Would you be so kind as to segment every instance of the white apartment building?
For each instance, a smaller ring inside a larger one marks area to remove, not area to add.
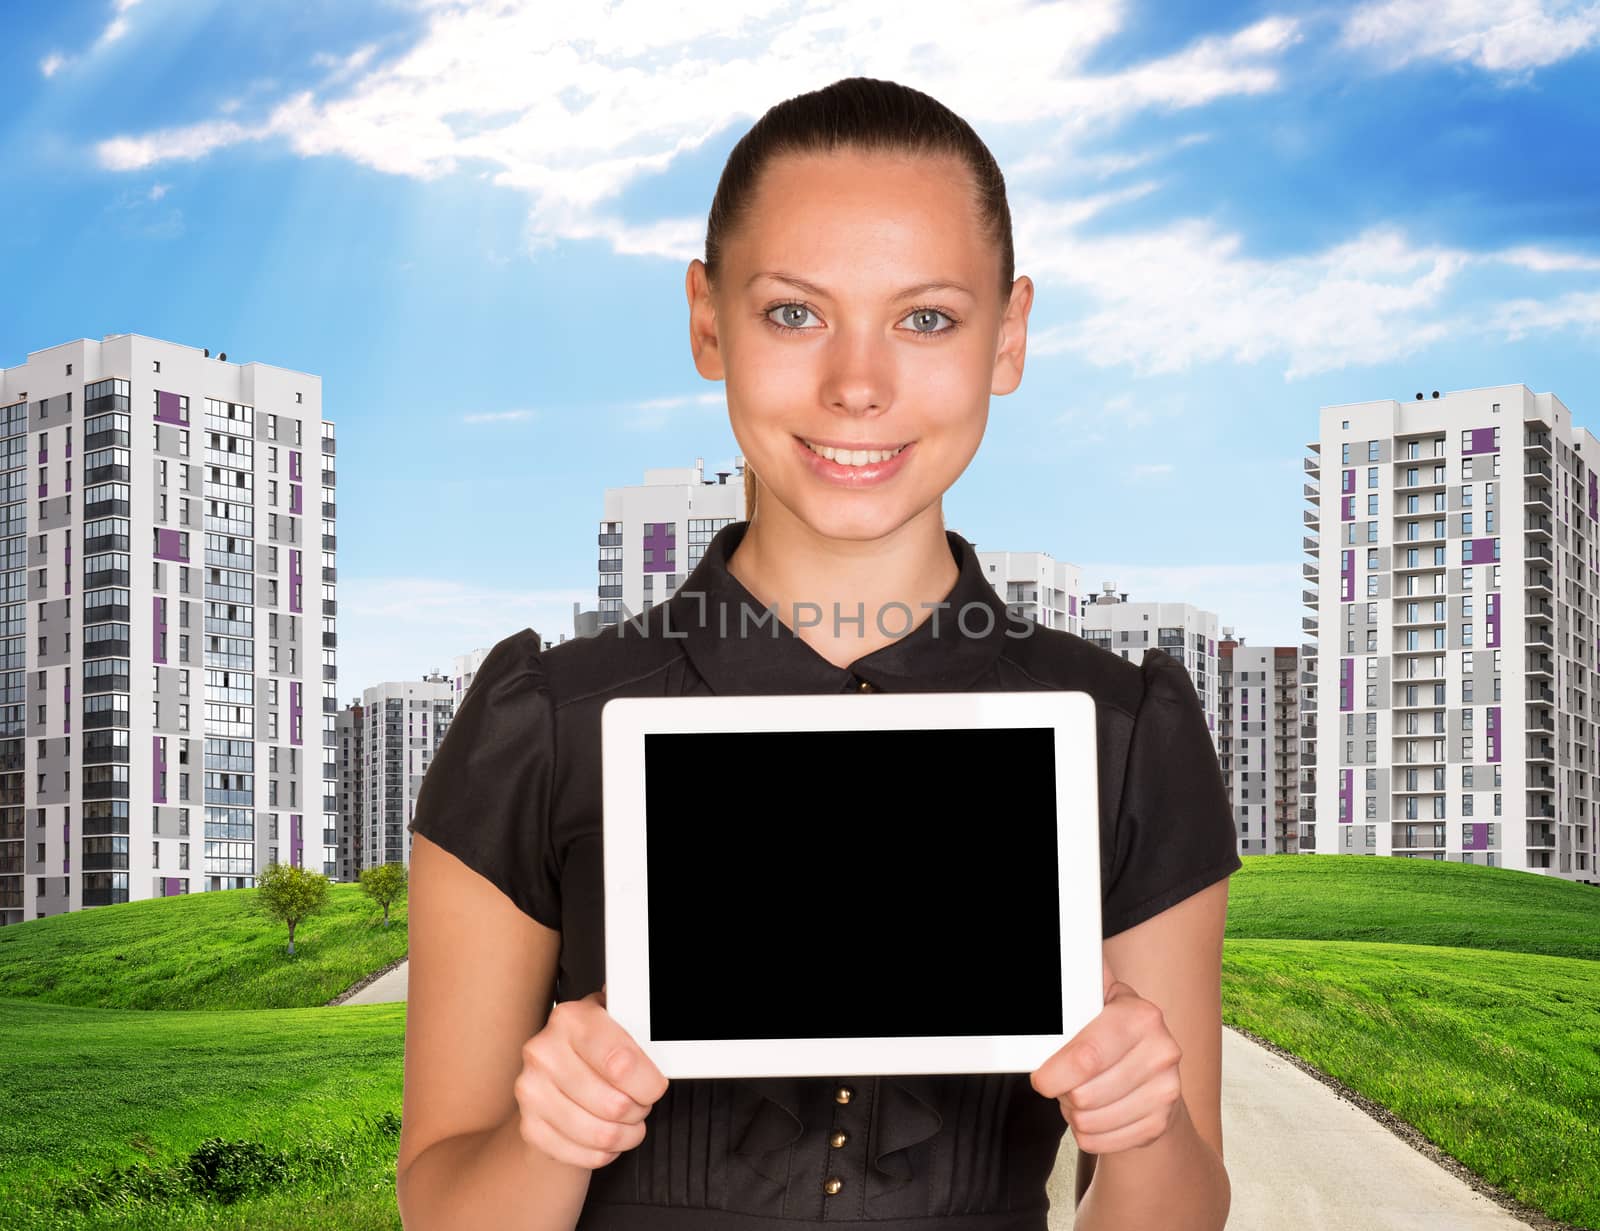
[[[1316,637],[1302,703],[1313,718],[1303,752],[1301,851],[1457,859],[1595,882],[1596,620],[1599,443],[1554,395],[1514,385],[1321,408],[1318,440],[1309,443],[1306,523],[1307,631]],[[1331,499],[1320,499],[1324,465]]]
[[[452,688],[452,699],[455,706],[459,705],[483,661],[490,651],[490,647],[478,647],[465,654],[454,656],[451,678]]]
[[[455,678],[432,672],[419,680],[384,682],[365,688],[359,702],[354,702],[340,714],[340,732],[351,754],[346,770],[343,799],[351,825],[350,846],[343,854],[351,869],[350,880],[358,877],[362,869],[390,863],[409,863],[411,842],[406,827],[413,818],[417,794],[425,774],[455,712]]]
[[[322,418],[320,377],[133,334],[119,334],[37,350],[0,375],[0,920],[14,922],[91,906],[201,890],[246,887],[273,861],[336,872],[333,715],[336,705],[334,426]]]
[[[719,471],[712,480],[705,477],[703,459],[697,458],[693,467],[647,469],[641,485],[606,489],[598,538],[598,610],[602,629],[646,610],[671,596],[698,562],[717,529],[744,517],[743,456],[736,458],[734,471]]]
[[[1160,648],[1184,664],[1194,683],[1216,745],[1219,698],[1218,657],[1219,615],[1186,603],[1130,602],[1126,593],[1118,593],[1112,582],[1104,582],[1101,594],[1089,595],[1082,609],[1083,637],[1137,664],[1142,662],[1146,648]]]
[[[1299,780],[1300,730],[1299,685],[1299,651],[1293,646],[1248,646],[1227,627],[1218,646],[1219,678],[1218,752],[1233,809],[1241,855],[1298,853],[1300,793]]]
[[[1081,576],[1077,567],[1042,552],[976,551],[977,556],[986,576],[1013,614],[1030,619],[1043,626],[1081,634],[1082,620],[1080,609]]]

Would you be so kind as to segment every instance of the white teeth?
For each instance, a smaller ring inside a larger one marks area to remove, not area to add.
[[[808,448],[827,459],[843,465],[856,466],[881,462],[893,457],[904,449],[904,445],[890,451],[838,450],[831,447],[817,445],[804,441]]]

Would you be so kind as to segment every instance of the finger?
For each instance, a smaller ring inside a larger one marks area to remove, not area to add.
[[[1064,1111],[1086,1111],[1109,1107],[1168,1070],[1176,1076],[1181,1050],[1168,1034],[1146,1038],[1106,1071],[1064,1092],[1060,1097]]]
[[[569,1033],[574,1051],[596,1074],[646,1108],[657,1102],[667,1089],[667,1080],[628,1032],[602,1009],[598,1014],[586,1014],[581,1026]]]
[[[534,1116],[525,1116],[521,1122],[520,1133],[522,1140],[545,1156],[557,1162],[590,1170],[609,1164],[617,1157],[616,1153],[586,1149],[575,1145],[559,1135],[549,1124]]]
[[[1111,1068],[1137,1044],[1140,1035],[1126,1013],[1111,1011],[1109,1005],[1066,1044],[1044,1062],[1032,1075],[1033,1087],[1042,1094],[1057,1097]]]
[[[552,1041],[552,1046],[539,1050],[531,1059],[531,1067],[544,1076],[569,1099],[600,1120],[631,1124],[641,1122],[650,1113],[651,1105],[640,1101],[595,1070],[570,1043],[558,1037]]]
[[[1097,1155],[1108,1154],[1149,1144],[1164,1133],[1169,1123],[1168,1119],[1158,1114],[1145,1117],[1136,1123],[1110,1133],[1100,1134],[1088,1133],[1080,1135],[1077,1130],[1073,1130],[1075,1142],[1081,1151]]]
[[[622,1121],[598,1114],[575,1099],[546,1071],[535,1070],[523,1087],[525,1094],[525,1115],[531,1112],[536,1121],[544,1121],[562,1138],[578,1148],[613,1154],[632,1148],[645,1139],[645,1123],[642,1118],[637,1121]]]
[[[1108,961],[1103,954],[1102,959],[1103,987],[1103,1000],[1109,999],[1111,989],[1115,980]]]
[[[1181,1096],[1181,1080],[1176,1069],[1162,1068],[1136,1084],[1122,1097],[1094,1106],[1082,1108],[1063,1108],[1063,1115],[1075,1130],[1092,1133],[1106,1133],[1136,1122],[1146,1116],[1164,1111],[1169,1114]]]

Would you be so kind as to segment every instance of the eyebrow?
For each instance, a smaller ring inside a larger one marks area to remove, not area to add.
[[[830,293],[817,285],[793,275],[774,271],[762,271],[752,275],[746,284],[747,289],[760,279],[765,278],[789,284],[808,294],[822,298],[831,298]],[[963,285],[945,280],[933,280],[905,287],[890,298],[898,300],[938,291],[954,291],[975,298],[972,291]]]

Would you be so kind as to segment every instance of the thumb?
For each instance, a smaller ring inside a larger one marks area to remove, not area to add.
[[[1108,962],[1103,955],[1102,960],[1103,990],[1103,998],[1108,998],[1110,991],[1116,980]]]

